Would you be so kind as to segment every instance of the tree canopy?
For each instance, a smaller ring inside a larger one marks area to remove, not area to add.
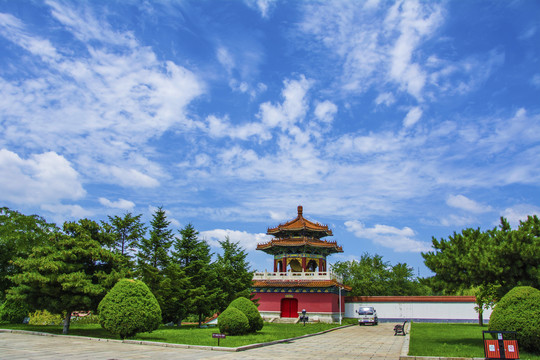
[[[486,289],[496,287],[498,297],[502,296],[515,286],[530,286],[540,288],[540,279],[538,249],[540,249],[540,221],[537,216],[529,216],[526,221],[521,221],[517,229],[512,230],[507,220],[502,217],[500,227],[485,231],[478,229],[467,228],[444,239],[432,239],[434,251],[421,254],[425,260],[425,265],[435,273],[434,282],[453,289],[468,288],[480,286]]]
[[[352,287],[351,295],[356,296],[419,295],[426,295],[431,291],[428,287],[421,284],[413,275],[413,269],[403,262],[392,266],[389,262],[383,261],[382,256],[376,254],[372,256],[365,252],[358,261],[354,260],[349,261],[337,262],[332,265],[332,271],[337,274],[342,276],[344,284]]]
[[[109,289],[113,287],[116,281],[124,276],[124,268],[122,259],[118,255],[104,248],[107,237],[105,231],[96,223],[90,220],[84,219],[77,222],[64,222],[63,230],[52,233],[44,245],[34,247],[28,257],[16,259],[13,263],[22,271],[10,277],[15,286],[9,290],[9,295],[13,300],[25,302],[35,309],[45,309],[57,314],[66,312],[63,334],[68,333],[71,314],[73,310],[95,310],[99,302]]]

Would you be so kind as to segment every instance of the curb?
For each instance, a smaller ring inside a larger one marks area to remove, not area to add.
[[[412,356],[408,355],[409,350],[410,334],[410,323],[407,323],[408,328],[407,329],[407,334],[405,335],[405,339],[404,343],[402,347],[401,354],[398,360],[486,360],[482,356],[481,358],[475,357],[450,357],[428,356]]]
[[[84,336],[68,335],[61,335],[42,332],[21,330],[4,329],[0,329],[0,333],[9,333],[42,336],[58,337],[96,341],[122,343],[129,344],[176,348],[193,349],[211,351],[238,352],[261,347],[268,346],[314,336],[349,327],[355,325],[351,324],[326,330],[316,333],[304,335],[292,338],[276,340],[271,342],[253,344],[237,347],[221,347],[215,346],[193,345],[156,342],[141,340],[122,340],[98,338]],[[407,360],[415,360],[413,356],[411,359],[404,359]]]

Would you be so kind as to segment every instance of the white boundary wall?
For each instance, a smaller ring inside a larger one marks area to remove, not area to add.
[[[406,297],[392,296],[394,297],[347,297],[345,305],[345,317],[350,318],[358,318],[356,311],[362,306],[371,306],[375,307],[380,321],[414,320],[420,322],[470,322],[474,323],[478,322],[478,314],[474,308],[475,306],[474,297],[450,296],[422,296]],[[491,314],[491,309],[484,311],[483,316],[484,322],[487,323]]]

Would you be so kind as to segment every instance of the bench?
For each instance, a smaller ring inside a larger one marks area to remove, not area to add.
[[[401,326],[401,324],[394,325],[394,336],[399,335],[397,334],[402,334],[404,337],[406,334],[405,329],[405,325],[407,321],[406,319]]]

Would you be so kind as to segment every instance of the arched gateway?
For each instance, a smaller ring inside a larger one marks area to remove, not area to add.
[[[258,244],[257,249],[274,256],[274,272],[254,273],[253,293],[259,300],[259,311],[264,318],[283,317],[298,317],[298,313],[304,308],[312,320],[329,321],[337,321],[344,310],[344,296],[349,287],[343,285],[341,279],[327,270],[327,256],[334,253],[343,252],[342,247],[333,241],[322,240],[325,236],[334,236],[328,226],[310,221],[304,218],[302,206],[298,206],[298,213],[295,219],[267,230],[267,234],[275,237],[267,243]]]

